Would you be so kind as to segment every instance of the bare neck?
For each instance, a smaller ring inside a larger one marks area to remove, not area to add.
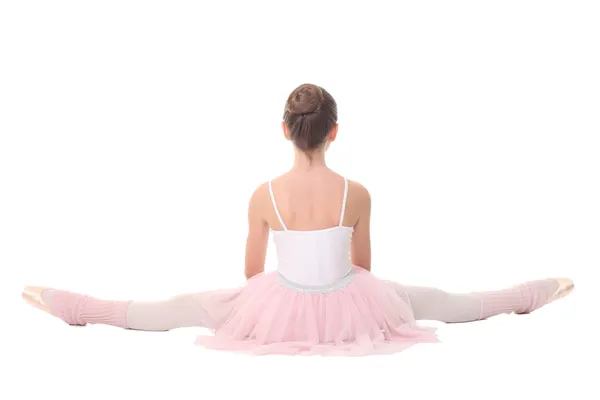
[[[325,149],[320,149],[312,152],[310,157],[302,151],[294,148],[295,154],[294,161],[292,171],[299,172],[307,172],[311,171],[316,170],[328,169],[325,159]]]

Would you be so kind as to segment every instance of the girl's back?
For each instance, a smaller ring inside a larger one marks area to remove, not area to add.
[[[263,272],[269,233],[273,231],[274,235],[293,232],[303,232],[304,239],[282,239],[276,240],[279,258],[287,258],[295,246],[294,254],[307,253],[324,260],[336,253],[350,252],[350,263],[370,271],[371,254],[370,243],[370,196],[367,190],[359,184],[348,180],[328,168],[323,161],[297,158],[294,167],[289,172],[262,185],[255,191],[250,202],[249,213],[249,229],[246,252],[246,276],[250,278]],[[335,277],[345,268],[340,265],[332,265],[325,276]],[[287,267],[288,271],[293,270],[294,275],[302,273],[299,264]],[[336,228],[345,232],[322,232]],[[306,239],[311,234],[315,239]],[[316,236],[317,231],[321,233],[320,238]],[[305,271],[308,276],[313,274],[309,271]],[[296,256],[288,258],[301,259]]]
[[[358,219],[360,201],[358,197],[359,187],[352,182],[348,182],[348,196],[345,202],[345,181],[344,177],[325,167],[320,167],[310,171],[304,172],[291,171],[273,180],[272,185],[273,194],[280,214],[288,230],[307,231],[327,229],[339,225],[340,219],[343,213],[342,225],[347,226],[354,226]],[[283,230],[274,207],[269,207],[272,201],[267,201],[265,218],[272,230]],[[341,209],[345,203],[345,210]]]
[[[274,240],[277,252],[279,278],[286,284],[295,288],[321,290],[326,286],[330,289],[342,287],[347,284],[352,277],[352,264],[350,256],[350,248],[353,230],[353,226],[344,226],[343,224],[348,194],[348,179],[343,179],[343,190],[336,224],[314,229],[290,229],[280,214],[271,181],[268,184],[271,201],[278,221],[282,229],[273,232]],[[322,188],[325,192],[325,198],[318,192],[313,192],[314,186],[323,186],[323,181],[319,185],[315,185],[308,181],[303,184],[310,189],[311,195],[306,197],[309,207],[301,207],[302,212],[289,214],[295,214],[298,220],[310,221],[308,225],[315,227],[323,221],[329,221],[330,209],[339,209],[331,206],[331,199],[338,196],[327,196],[326,189]],[[322,169],[327,177],[333,176]],[[295,199],[292,195],[289,202],[293,203]]]

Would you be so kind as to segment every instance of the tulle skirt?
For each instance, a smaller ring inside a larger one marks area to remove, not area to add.
[[[326,292],[301,291],[282,284],[275,272],[256,275],[240,288],[207,292],[204,301],[205,310],[213,321],[212,334],[199,336],[195,343],[207,348],[248,353],[256,355],[274,354],[297,355],[335,355],[358,356],[398,352],[418,343],[438,342],[434,328],[418,326],[408,302],[396,292],[389,282],[378,278],[364,268],[354,267],[352,279],[343,287]]]

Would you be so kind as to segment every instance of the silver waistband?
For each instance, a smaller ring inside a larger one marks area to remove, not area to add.
[[[304,292],[320,293],[324,293],[334,291],[342,288],[348,285],[352,280],[354,276],[354,272],[351,268],[344,276],[335,282],[331,284],[327,285],[322,285],[316,286],[299,284],[288,279],[278,271],[277,277],[278,281],[283,285],[291,289]]]

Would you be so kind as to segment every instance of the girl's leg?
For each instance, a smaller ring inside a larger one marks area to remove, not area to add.
[[[104,300],[81,294],[60,290],[40,288],[26,288],[23,295],[29,302],[72,325],[101,324],[110,325],[128,329],[152,331],[165,331],[178,328],[195,326],[215,329],[227,315],[229,301],[235,297],[236,291],[219,291],[194,293],[179,295],[163,301],[146,302],[142,301],[120,301]],[[40,304],[36,305],[31,301],[37,295]]]
[[[432,320],[446,322],[461,322],[474,321],[481,318],[482,308],[481,300],[476,296],[472,294],[452,294],[436,288],[422,287],[393,284],[396,291],[404,297],[411,307],[416,320]]]
[[[411,305],[416,320],[434,320],[451,323],[474,321],[505,313],[528,313],[540,307],[557,298],[567,294],[573,289],[572,281],[564,280],[547,279],[528,282],[507,289],[496,291],[477,292],[460,294],[449,293],[439,289],[403,285],[393,282],[391,283],[395,290]]]
[[[208,292],[184,294],[176,296],[164,301],[144,302],[141,301],[131,302],[128,308],[126,316],[129,329],[151,331],[164,331],[186,327],[196,327],[215,328],[217,324],[215,316],[210,314],[206,303]]]

